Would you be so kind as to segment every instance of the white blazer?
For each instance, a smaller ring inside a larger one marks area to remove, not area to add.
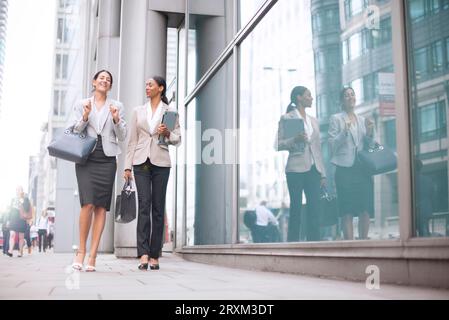
[[[112,105],[118,108],[120,120],[117,124],[114,123],[112,116],[108,109],[108,114],[104,121],[100,126],[102,129],[100,133],[102,138],[103,150],[106,156],[110,157],[119,155],[121,151],[117,141],[125,141],[127,134],[127,125],[124,119],[124,107],[122,103],[118,101],[110,99],[107,99],[103,108],[108,108]],[[72,124],[74,127],[74,132],[80,133],[86,129],[88,135],[97,138],[96,124],[90,121],[84,122],[83,119],[83,103],[87,100],[81,100],[75,104],[72,116]],[[93,98],[91,98],[92,109],[94,107]]]

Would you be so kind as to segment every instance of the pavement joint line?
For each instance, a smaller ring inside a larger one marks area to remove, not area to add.
[[[136,279],[136,281],[137,281],[145,286],[147,285],[147,284],[139,279]]]
[[[185,288],[192,291],[197,291],[194,289],[189,287],[182,284],[177,283],[178,286]]]

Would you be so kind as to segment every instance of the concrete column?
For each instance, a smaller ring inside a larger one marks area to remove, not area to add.
[[[156,11],[148,10],[147,15],[145,39],[146,46],[145,65],[145,80],[156,74],[165,78],[166,74],[167,30],[167,17]],[[141,82],[139,89],[145,94],[145,82]]]
[[[197,167],[196,180],[197,196],[195,210],[195,245],[208,244],[224,244],[232,242],[231,222],[232,218],[232,166],[224,164],[202,164]],[[202,133],[208,129],[218,129],[223,137],[222,146],[227,145],[224,140],[226,128],[232,128],[232,87],[232,59],[230,59],[211,80],[197,97],[196,104],[197,120],[202,122]],[[226,35],[229,35],[226,28],[232,27],[232,20],[228,17],[208,17],[198,22],[196,26],[197,36],[197,66],[199,74],[203,74],[212,64],[227,43]],[[227,149],[223,150],[222,159],[225,163]],[[210,141],[202,142],[202,151]]]
[[[121,0],[99,0],[98,35],[97,60],[97,64],[95,72],[102,69],[106,69],[112,73],[114,82],[109,96],[113,99],[117,99],[118,93],[119,56],[120,34],[120,22]],[[110,214],[107,214],[106,223],[99,247],[99,251],[104,252],[114,252],[114,218],[113,213],[115,210],[115,195],[113,192],[113,199]],[[117,171],[119,179],[116,179],[116,184],[120,185],[121,172]],[[124,149],[122,144],[122,151]]]

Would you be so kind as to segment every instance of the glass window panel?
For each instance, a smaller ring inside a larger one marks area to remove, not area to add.
[[[414,59],[414,64],[408,64],[411,88],[410,105],[412,120],[413,153],[414,205],[414,234],[418,237],[432,237],[449,236],[447,225],[449,215],[448,210],[448,148],[446,115],[448,110],[447,102],[449,91],[449,85],[442,69],[443,63],[443,41],[449,37],[449,31],[441,21],[445,19],[446,11],[439,10],[439,2],[429,1],[427,7],[428,13],[425,18],[417,23],[415,11],[418,1],[409,1],[405,1],[408,7],[407,26],[407,36],[409,40],[407,44],[408,52]]]
[[[239,21],[239,29],[243,28],[251,19],[256,13],[266,0],[240,0],[238,1],[238,5],[239,15],[238,14]]]
[[[432,60],[433,72],[439,72],[443,70],[443,45],[442,41],[437,41],[439,42],[433,43],[431,48],[432,50]]]
[[[188,0],[189,9],[189,13],[188,44],[188,77],[187,90],[189,94],[197,83],[205,73],[213,64],[223,50],[234,37],[234,27],[233,23],[234,1],[222,0]]]
[[[395,145],[396,134],[394,70],[391,48],[391,24],[385,23],[384,49],[380,50],[369,50],[362,56],[362,32],[365,28],[363,15],[353,16],[349,27],[342,24],[325,32],[318,25],[318,17],[330,7],[338,13],[346,6],[352,13],[351,1],[338,1],[314,2],[312,7],[310,1],[280,0],[240,46],[239,95],[239,164],[239,239],[240,243],[271,242],[323,241],[350,239],[390,239],[399,237],[397,182],[397,171],[372,177],[364,193],[365,198],[364,205],[368,215],[361,212],[350,220],[348,211],[339,212],[335,220],[329,221],[320,216],[316,203],[321,191],[304,193],[295,187],[295,177],[288,185],[286,172],[293,173],[315,173],[315,182],[321,178],[311,167],[300,169],[294,164],[295,150],[292,144],[279,143],[277,136],[281,116],[286,116],[292,89],[297,86],[305,86],[316,99],[306,112],[319,121],[323,165],[327,173],[327,186],[331,196],[336,196],[336,151],[328,148],[329,132],[329,117],[342,112],[340,93],[344,84],[352,84],[356,93],[355,114],[370,119],[374,124],[374,136],[377,142],[387,145]],[[257,211],[260,215],[256,225],[268,228],[252,227],[245,223],[251,212]],[[385,1],[380,21],[389,19],[391,3]],[[277,228],[266,224],[271,214],[277,218]],[[301,38],[297,39],[291,37],[291,30],[301,30]],[[366,2],[362,1],[355,5],[363,8]],[[365,94],[364,80],[365,76],[367,85]],[[383,69],[382,77],[376,76]],[[287,12],[295,12],[294,18]],[[294,116],[294,109],[288,116]],[[362,226],[358,228],[359,218]]]
[[[232,120],[227,118],[224,110],[232,110],[232,56],[201,90],[196,98],[190,102],[186,109],[187,119],[186,148],[187,152],[186,165],[186,224],[187,245],[231,244],[231,212],[228,208],[232,207],[229,201],[232,190],[232,186],[228,178],[231,174],[231,162],[228,157],[234,150],[228,149],[229,137],[228,133],[232,126]]]
[[[409,1],[409,15],[412,20],[417,21],[423,18],[425,14],[425,0],[413,0]]]
[[[349,59],[352,60],[353,60],[360,56],[362,53],[361,33],[359,32],[357,32],[350,37],[349,42]]]

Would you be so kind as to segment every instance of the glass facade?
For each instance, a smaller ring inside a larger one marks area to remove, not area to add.
[[[415,0],[407,2],[407,49],[410,61],[409,65],[410,103],[412,140],[412,148],[414,207],[414,235],[418,237],[435,237],[448,236],[449,232],[448,193],[448,154],[447,121],[449,91],[448,66],[449,56],[448,45],[449,29],[446,22],[449,17],[449,6],[448,1],[434,1]]]
[[[189,4],[189,23],[187,43],[185,28],[180,28],[179,75],[179,90],[185,90],[185,96],[179,99],[180,113],[185,122],[185,144],[177,149],[177,236],[176,247],[264,242],[273,243],[315,241],[364,240],[393,240],[401,238],[402,217],[413,217],[413,237],[448,235],[447,111],[448,101],[449,31],[443,22],[448,18],[449,4],[445,1],[404,1],[407,18],[400,31],[392,30],[400,14],[393,14],[393,2],[388,0],[305,0],[261,1],[216,1],[220,8],[231,8],[222,19],[215,20],[214,14],[199,10],[194,1]],[[374,130],[372,140],[395,154],[398,167],[385,173],[365,176],[366,188],[363,214],[345,212],[339,202],[352,198],[343,195],[336,174],[340,169],[335,158],[336,150],[332,145],[332,121],[345,115],[341,94],[346,87],[352,87],[355,98],[355,114]],[[337,203],[330,219],[324,206],[324,190],[319,191],[320,206],[312,206],[316,198],[310,191],[289,189],[288,177],[290,150],[279,150],[279,124],[291,101],[291,91],[297,86],[306,87],[314,100],[306,113],[317,120],[317,126],[311,131],[318,136],[319,149],[326,175],[325,185],[328,198]],[[409,61],[407,65],[410,83],[408,87],[410,122],[396,116],[408,106],[400,103],[404,97],[395,84],[401,66],[395,66],[393,37],[403,31],[406,35],[406,51]],[[413,204],[413,212],[401,213],[399,200],[405,186],[398,176],[400,170],[413,179],[413,191],[410,200]],[[208,18],[221,31],[234,29],[232,14],[237,14],[237,33],[231,32],[214,44],[202,30]],[[412,154],[396,153],[400,142],[396,139],[407,127],[411,130]],[[266,237],[254,232],[254,212],[256,225],[265,227]],[[226,47],[233,39],[234,53],[223,57]],[[299,217],[293,218],[292,200],[300,206]],[[412,170],[403,166],[407,157],[412,159]],[[236,161],[227,161],[227,154],[237,153]],[[432,199],[432,210],[427,204],[423,199]],[[292,228],[299,234],[289,237]],[[232,8],[231,2],[237,3],[237,8]],[[263,6],[271,9],[262,11]]]

